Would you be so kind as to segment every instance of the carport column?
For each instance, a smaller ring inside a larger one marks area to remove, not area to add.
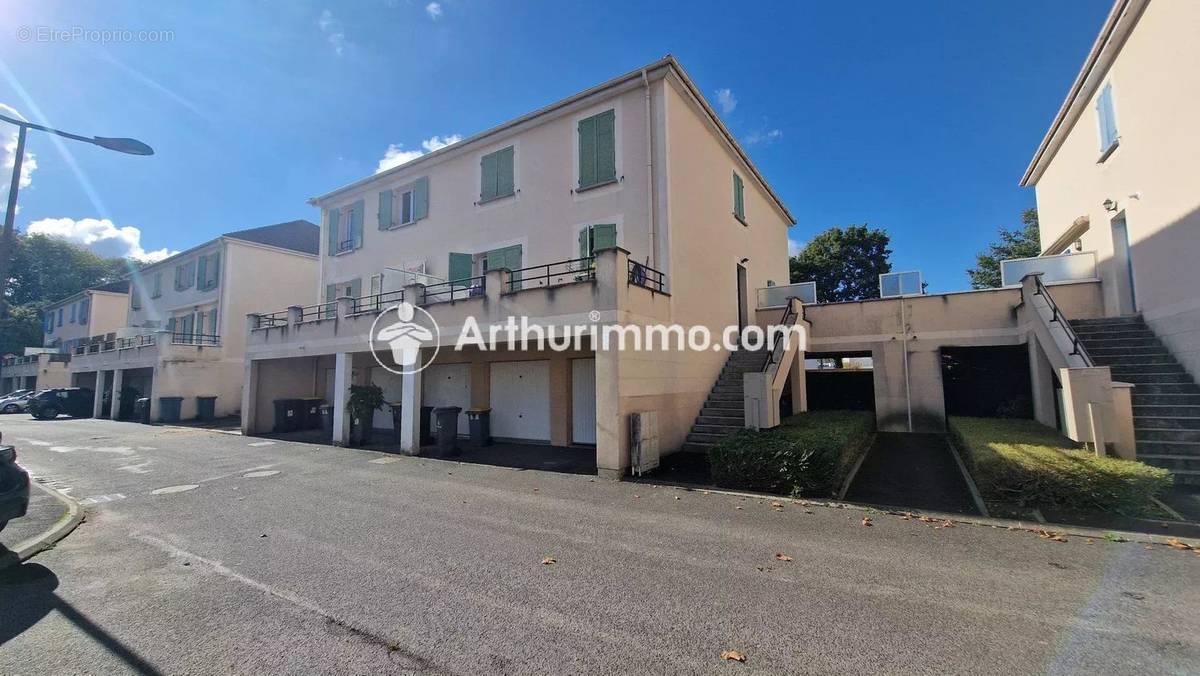
[[[419,454],[421,445],[420,432],[421,409],[422,403],[422,379],[423,371],[418,371],[414,373],[406,373],[401,376],[401,450],[406,453],[414,455]]]
[[[620,481],[629,465],[629,454],[627,424],[621,407],[619,371],[620,353],[614,346],[606,349],[598,345],[595,351],[596,411],[596,453],[597,473],[599,477]]]
[[[335,446],[347,446],[350,438],[350,417],[347,410],[347,404],[352,378],[352,353],[339,352],[335,356],[333,419],[332,442]]]
[[[118,420],[121,403],[121,390],[123,386],[123,371],[116,367],[113,371],[112,393],[110,417],[113,420]]]
[[[1056,402],[1053,374],[1053,368],[1045,354],[1035,333],[1030,332],[1027,343],[1034,414],[1035,419],[1042,424],[1053,428],[1057,427]]]
[[[94,391],[93,413],[92,417],[97,419],[101,417],[102,413],[102,404],[106,387],[106,372],[103,370],[98,370],[96,374],[96,379]]]
[[[254,433],[257,419],[257,393],[260,363],[247,357],[244,363],[244,377],[242,391],[241,414],[240,427],[243,435],[249,435]]]

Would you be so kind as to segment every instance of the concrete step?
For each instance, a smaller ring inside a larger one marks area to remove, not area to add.
[[[1150,372],[1128,371],[1112,369],[1113,380],[1134,384],[1140,387],[1144,384],[1167,385],[1188,385],[1193,384],[1190,375],[1183,371],[1182,367],[1178,367],[1178,371],[1170,372]]]
[[[1200,472],[1189,472],[1175,471],[1173,473],[1175,484],[1179,485],[1200,486]]]
[[[697,442],[686,442],[681,446],[681,451],[685,452],[707,454],[714,444]]]
[[[743,428],[741,424],[735,424],[729,425],[719,424],[715,425],[711,424],[695,424],[692,429],[692,434],[708,434],[720,436],[726,436],[734,433]]]
[[[1079,333],[1079,338],[1083,341],[1088,350],[1123,349],[1159,348],[1164,349],[1162,343],[1153,335],[1146,337],[1126,337],[1112,338],[1105,334],[1097,334],[1093,336],[1086,336]]]
[[[1069,320],[1072,327],[1127,327],[1132,326],[1141,328],[1145,327],[1144,321],[1140,315],[1129,315],[1131,316],[1112,317],[1085,319],[1077,319]]]
[[[1144,442],[1163,442],[1183,444],[1185,446],[1184,450],[1194,450],[1195,454],[1200,455],[1200,429],[1175,429],[1139,428],[1135,426],[1135,438],[1140,446]]]
[[[1169,353],[1164,351],[1160,354],[1145,353],[1123,354],[1114,355],[1106,354],[1094,354],[1089,350],[1094,362],[1098,365],[1128,365],[1132,366],[1155,365],[1177,365],[1175,358]]]
[[[1167,363],[1151,364],[1121,364],[1111,364],[1111,370],[1114,375],[1118,374],[1132,376],[1155,375],[1183,375],[1183,380],[1166,380],[1162,382],[1192,382],[1189,374],[1177,363],[1171,364]]]
[[[742,402],[745,396],[739,391],[735,391],[733,392],[714,392],[710,393],[708,400],[709,403],[721,401],[727,401]]]
[[[742,395],[744,391],[742,384],[719,384],[719,383],[713,387],[710,394],[727,394]]]
[[[1165,417],[1141,416],[1134,414],[1134,429],[1179,429],[1200,430],[1200,417]]]
[[[1200,406],[1176,406],[1154,405],[1141,406],[1135,405],[1132,407],[1136,425],[1136,419],[1144,417],[1188,417],[1193,418],[1200,417]]]
[[[1152,339],[1156,338],[1155,334],[1149,329],[1135,328],[1113,330],[1102,328],[1073,327],[1074,332],[1084,341],[1099,340]]]
[[[1118,356],[1168,355],[1172,354],[1162,345],[1128,346],[1097,347],[1085,341],[1084,345],[1087,350],[1093,357],[1104,356]]]
[[[714,433],[709,433],[691,432],[686,439],[687,442],[698,443],[706,443],[713,444],[730,435],[722,433],[712,434]]]
[[[706,417],[732,417],[737,416],[740,420],[744,415],[744,408],[740,403],[736,406],[728,405],[726,406],[706,405],[700,410],[700,415]]]
[[[1200,385],[1193,383],[1147,383],[1135,385],[1134,394],[1158,395],[1163,394],[1200,394]]]
[[[725,413],[732,413],[732,411],[725,409],[716,409],[713,415],[706,414],[702,411],[701,415],[697,417],[695,425],[708,425],[731,426],[742,427],[744,424],[744,417],[739,410],[738,415],[721,415]]]
[[[1192,472],[1200,474],[1200,457],[1147,454],[1138,453],[1138,460],[1147,464],[1163,468],[1175,472]]]
[[[1200,405],[1200,394],[1148,394],[1140,392],[1135,387],[1132,397],[1132,401],[1134,406],[1147,405]]]
[[[1192,455],[1200,458],[1200,443],[1178,442],[1138,442],[1138,456],[1140,460],[1143,455]]]

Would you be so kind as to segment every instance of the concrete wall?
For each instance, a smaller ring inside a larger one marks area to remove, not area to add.
[[[1091,225],[1082,237],[1083,249],[1097,251],[1107,315],[1118,314],[1118,277],[1122,272],[1113,259],[1112,218],[1124,211],[1130,239],[1138,310],[1194,376],[1200,376],[1200,265],[1200,200],[1195,169],[1200,153],[1200,134],[1196,134],[1193,111],[1200,107],[1200,81],[1191,68],[1200,58],[1200,3],[1157,0],[1149,3],[1109,68],[1093,74],[1085,90],[1086,102],[1036,185],[1043,246],[1048,246],[1077,219],[1085,216]],[[1104,83],[1111,83],[1120,146],[1101,162],[1095,100]],[[1116,212],[1105,211],[1104,200],[1115,201]]]
[[[228,257],[222,253],[220,265],[221,271],[217,286],[213,289],[201,290],[198,284],[193,284],[190,288],[178,291],[174,287],[176,267],[191,262],[197,267],[199,258],[226,250],[222,239],[216,239],[195,249],[146,267],[134,275],[131,281],[131,295],[135,293],[140,301],[140,309],[135,310],[130,303],[125,327],[165,327],[170,317],[191,312],[197,308],[209,308],[217,305],[229,265]],[[155,298],[153,293],[156,275],[161,275],[160,296]]]
[[[129,294],[93,290],[88,292],[91,297],[91,311],[87,328],[88,337],[95,336],[100,336],[116,332],[118,328],[126,325],[129,300]]]
[[[95,336],[113,332],[118,328],[126,325],[129,297],[128,293],[119,293],[95,290],[86,290],[58,304],[45,308],[44,312],[55,317],[54,329],[45,333],[43,344],[67,345]],[[79,321],[82,304],[90,298],[90,307],[86,321]],[[57,308],[63,308],[64,322],[61,328],[57,324]],[[76,321],[71,321],[71,310],[74,306]]]

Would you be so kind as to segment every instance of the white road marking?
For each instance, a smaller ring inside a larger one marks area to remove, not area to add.
[[[401,461],[399,460],[401,459],[392,457],[382,457],[367,461],[374,464],[388,464]]]
[[[248,472],[242,475],[243,478],[258,478],[272,476],[279,474],[280,472],[276,470],[264,470],[260,471],[256,471]]]
[[[122,446],[115,446],[111,447],[97,447],[89,449],[96,452],[117,454],[124,455],[131,455],[135,452],[132,447]]]
[[[51,451],[61,453],[68,453],[80,450],[87,450],[87,447],[77,446],[50,446],[49,449]]]
[[[84,506],[109,502],[126,499],[126,495],[118,494],[103,495],[93,496],[80,500],[79,504]]]
[[[145,468],[153,463],[153,460],[144,460],[144,461],[123,466],[116,468],[120,471],[124,471],[136,474],[147,474],[151,471]]]
[[[150,492],[153,495],[157,495],[170,494],[184,492],[194,490],[200,486],[193,484],[189,484],[187,485],[182,485],[172,486],[156,489]]]
[[[52,446],[52,443],[35,439],[27,438],[18,438],[18,440],[27,444],[35,446]]]
[[[249,443],[249,447],[261,447],[266,446],[273,445],[277,442],[271,441],[263,441],[261,442]]]

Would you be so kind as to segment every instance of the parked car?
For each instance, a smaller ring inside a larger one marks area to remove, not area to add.
[[[16,462],[17,455],[14,447],[0,444],[0,530],[3,530],[9,521],[25,515],[28,507],[30,491],[30,486],[28,474]]]
[[[29,399],[27,409],[34,418],[41,420],[50,420],[61,414],[65,414],[71,417],[90,417],[93,411],[93,402],[94,394],[92,390],[87,388],[53,388],[38,392]]]
[[[35,393],[31,390],[22,390],[0,398],[0,413],[4,413],[9,414],[22,412],[27,410],[28,401]]]

